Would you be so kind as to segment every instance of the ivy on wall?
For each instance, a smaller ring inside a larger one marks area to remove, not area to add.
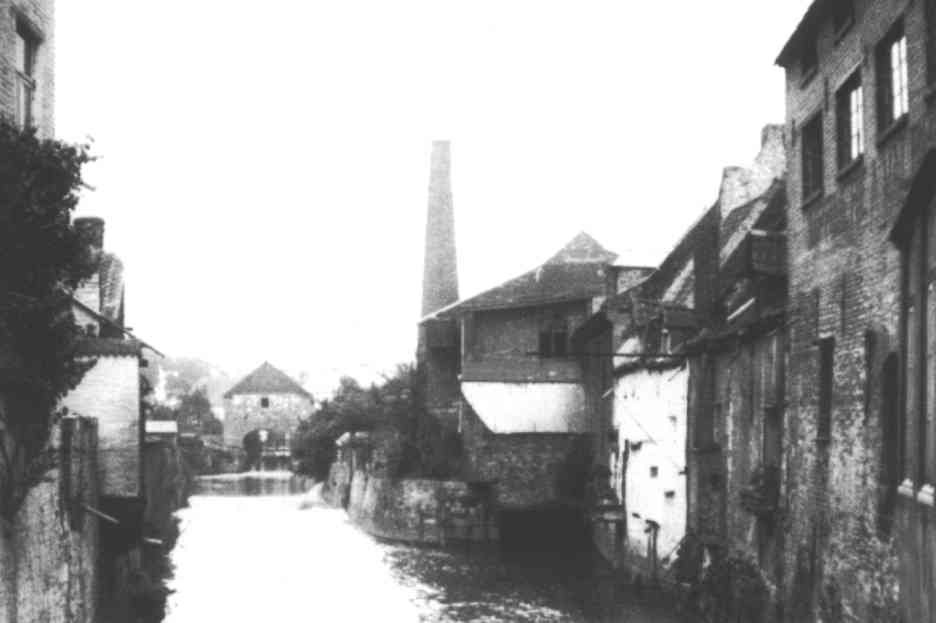
[[[77,360],[73,355],[83,332],[75,325],[70,298],[80,282],[94,274],[96,260],[70,219],[83,187],[82,167],[92,159],[86,146],[38,138],[34,130],[23,130],[0,118],[0,517],[8,521],[14,516],[31,487],[41,479],[55,460],[48,448],[51,432],[62,412],[57,407],[62,397],[76,386],[93,362]]]

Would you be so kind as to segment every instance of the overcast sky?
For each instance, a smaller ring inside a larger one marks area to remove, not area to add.
[[[732,0],[653,2],[578,0],[333,0],[178,0],[158,3],[109,0],[60,0],[57,4],[57,134],[74,142],[91,136],[100,159],[86,174],[96,191],[85,196],[78,214],[103,216],[107,222],[106,247],[122,256],[127,268],[127,319],[138,334],[168,354],[199,356],[238,374],[268,360],[294,374],[307,371],[312,389],[321,393],[343,372],[364,378],[413,357],[418,314],[430,141],[451,139],[459,269],[463,295],[477,293],[538,264],[582,229],[632,263],[655,265],[716,196],[722,167],[748,164],[757,152],[761,126],[784,119],[783,75],[772,62],[809,4],[808,0]]]

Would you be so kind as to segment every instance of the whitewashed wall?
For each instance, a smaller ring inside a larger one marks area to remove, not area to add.
[[[621,454],[611,457],[613,484],[620,493],[622,479],[626,478],[626,508],[628,515],[628,547],[633,551],[646,554],[649,535],[644,533],[647,518],[659,523],[658,556],[663,557],[671,553],[685,533],[686,507],[685,452],[688,376],[688,367],[662,371],[637,370],[626,374],[617,380],[615,388],[614,423],[619,432]],[[625,472],[622,458],[626,440],[631,446]],[[658,472],[655,477],[651,473],[654,466]]]
[[[583,386],[573,383],[526,383],[466,382],[461,384],[463,394],[477,414],[491,431],[498,434],[535,433],[585,433],[589,431],[585,408],[585,395]]]
[[[140,417],[139,364],[136,356],[100,356],[93,367],[86,373],[78,387],[63,399],[62,404],[75,414],[96,418],[98,422],[99,448],[98,470],[101,477],[100,491],[103,496],[134,497],[140,495]]]

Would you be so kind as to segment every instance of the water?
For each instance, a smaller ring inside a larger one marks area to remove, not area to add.
[[[445,551],[378,542],[348,522],[344,512],[315,504],[309,509],[308,498],[292,495],[256,496],[232,495],[194,495],[189,507],[181,512],[181,536],[172,556],[176,571],[169,587],[176,592],[170,597],[167,623],[197,623],[222,620],[227,623],[333,621],[432,622],[518,622],[587,621],[568,579],[550,570],[551,565],[516,561],[506,562],[495,554],[469,551]],[[625,620],[656,623],[657,619],[639,617]],[[210,488],[220,490],[215,482]]]

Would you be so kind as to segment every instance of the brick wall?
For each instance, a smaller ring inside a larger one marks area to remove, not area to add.
[[[856,23],[842,36],[837,36],[829,21],[818,28],[818,74],[804,85],[798,59],[792,59],[787,74],[787,124],[789,128],[791,165],[788,181],[791,315],[786,439],[788,480],[785,496],[790,514],[786,523],[785,586],[795,616],[817,609],[827,615],[840,607],[852,612],[856,620],[877,620],[883,608],[894,609],[896,555],[890,539],[875,536],[882,435],[880,423],[880,365],[888,352],[865,353],[866,334],[875,334],[879,350],[895,352],[899,343],[900,263],[897,251],[887,239],[922,151],[912,148],[913,120],[927,116],[924,4],[894,0],[856,1]],[[877,130],[875,47],[902,13],[905,17],[910,75],[910,125],[884,137]],[[865,140],[863,162],[849,171],[837,172],[835,91],[858,69],[862,74]],[[822,196],[804,205],[800,129],[816,113],[822,114],[824,134],[824,186]],[[818,358],[817,338],[835,338],[834,378],[832,396],[832,439],[827,448],[817,442]]]
[[[295,431],[300,420],[309,417],[312,411],[312,403],[307,397],[295,394],[237,394],[225,400],[224,413],[224,442],[227,446],[242,447],[244,435],[254,430],[264,429],[292,435]],[[262,407],[262,399],[268,399],[268,407]]]
[[[0,0],[0,114],[13,115],[15,103],[14,94],[14,51],[17,15],[24,20],[40,39],[34,72],[37,85],[33,113],[36,124],[42,137],[51,138],[54,134],[54,0]]]
[[[141,476],[139,359],[135,356],[101,356],[83,378],[80,384],[61,401],[72,413],[97,419],[99,430],[99,464],[101,494],[105,496],[134,497],[141,495]]]

